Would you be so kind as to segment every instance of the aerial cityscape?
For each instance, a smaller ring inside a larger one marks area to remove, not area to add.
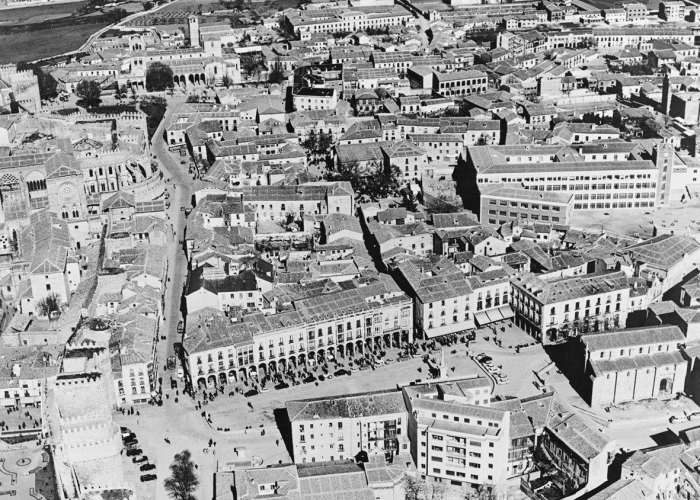
[[[693,0],[197,0],[0,0],[0,496],[22,500],[574,500],[700,499],[700,4]]]

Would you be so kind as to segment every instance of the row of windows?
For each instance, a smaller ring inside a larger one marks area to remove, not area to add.
[[[521,202],[519,204],[521,208],[529,208],[533,210],[542,210],[546,211],[551,210],[555,212],[559,212],[562,208],[558,206],[554,206],[534,204],[530,205],[529,203]],[[497,202],[499,206],[504,206],[517,207],[519,202],[512,201],[508,202],[505,200],[501,200]],[[489,199],[489,205],[495,205],[497,204],[495,199]]]
[[[574,204],[574,209],[601,209],[616,208],[639,208],[654,207],[655,203],[653,200],[648,202],[628,202],[612,203],[591,203],[590,205],[586,203],[580,204]]]

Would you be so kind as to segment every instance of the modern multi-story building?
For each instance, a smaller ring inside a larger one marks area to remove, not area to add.
[[[527,189],[517,184],[496,184],[483,186],[481,190],[480,219],[483,224],[500,225],[510,221],[517,220],[530,223],[543,222],[568,225],[570,222],[574,204],[574,194],[570,193]]]
[[[389,459],[397,454],[408,452],[408,417],[401,390],[390,390],[379,392],[363,393],[337,397],[289,401],[285,404],[292,431],[293,453],[295,462],[300,463],[353,459],[363,452],[367,454],[384,453]]]
[[[411,301],[388,276],[363,282],[363,286],[292,301],[290,308],[283,312],[266,315],[260,313],[244,316],[241,321],[235,323],[213,308],[203,309],[189,318],[183,344],[185,364],[194,388],[214,387],[229,380],[245,379],[308,364],[312,365],[333,359],[337,356],[351,358],[364,352],[389,345],[398,346],[413,339],[413,314]]]
[[[436,383],[414,385],[403,388],[404,401],[409,415],[408,432],[411,444],[411,452],[421,479],[431,482],[446,482],[451,485],[475,488],[483,484],[502,485],[507,479],[508,452],[510,445],[510,411],[489,407],[489,388],[484,388],[481,379],[440,381]]]
[[[593,210],[627,208],[650,208],[668,204],[673,172],[673,150],[666,145],[655,146],[650,154],[638,143],[602,141],[574,146],[547,145],[543,146],[526,145],[504,146],[477,146],[468,148],[467,165],[475,175],[479,191],[488,184],[516,183],[528,188],[549,191],[574,193],[574,210]]]
[[[684,333],[676,326],[656,326],[605,332],[601,332],[581,335],[580,344],[584,362],[588,401],[591,406],[597,407],[608,404],[659,397],[667,397],[684,390],[687,367],[687,361],[680,351],[679,345],[685,341]]]
[[[546,281],[531,273],[523,273],[511,279],[512,293],[511,305],[516,310],[515,323],[544,344],[554,343],[565,340],[571,333],[607,330],[624,327],[627,319],[630,292],[628,279],[623,271],[566,277]]]
[[[659,17],[665,20],[670,22],[674,22],[683,21],[685,17],[685,11],[686,7],[684,2],[676,0],[674,1],[664,1],[659,3]]]

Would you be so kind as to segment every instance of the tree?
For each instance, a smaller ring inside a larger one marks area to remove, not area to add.
[[[320,154],[326,154],[330,150],[334,143],[334,138],[331,132],[327,133],[322,130],[318,135],[317,142],[317,152]]]
[[[105,14],[110,22],[116,22],[128,16],[128,14],[126,10],[122,8],[117,8],[112,10],[105,13]]]
[[[55,98],[58,94],[57,89],[58,83],[52,75],[43,71],[43,69],[37,66],[34,66],[26,68],[32,70],[37,77],[39,88],[40,97],[42,100]],[[20,69],[19,64],[17,69]]]
[[[83,105],[87,107],[96,106],[100,104],[101,88],[100,84],[93,80],[83,80],[78,83],[75,89],[75,93],[81,100]]]
[[[431,493],[430,500],[443,500],[445,492],[445,485],[440,483],[433,483],[431,489]]]
[[[189,450],[185,450],[180,453],[176,454],[173,461],[170,466],[171,476],[164,481],[164,485],[170,497],[176,500],[195,500],[193,493],[199,484],[199,479],[195,472],[194,464],[191,459],[191,454]]]
[[[198,103],[200,102],[200,98],[199,95],[191,95],[187,97],[186,102],[187,103]]]
[[[317,149],[318,145],[318,141],[316,133],[314,129],[311,129],[307,137],[301,144],[305,149],[309,151],[310,154],[313,154]]]
[[[224,74],[222,78],[222,83],[225,88],[226,88],[230,87],[233,83],[233,81],[231,77],[227,74]]]
[[[404,495],[406,500],[419,500],[422,496],[424,488],[424,485],[416,478],[408,475],[404,475],[403,481]]]
[[[60,299],[56,293],[53,292],[38,301],[36,307],[38,312],[40,316],[45,316],[50,317],[50,314],[57,311],[60,311],[61,305]]]
[[[167,89],[173,87],[173,72],[170,67],[160,62],[155,62],[149,66],[146,75],[146,89],[149,91],[162,91]]]
[[[148,1],[143,4],[144,10],[145,11],[151,10],[152,9],[154,5],[152,2]]]
[[[476,490],[469,489],[465,492],[463,498],[466,500],[497,500],[496,487],[492,484],[485,483],[477,486]]]
[[[663,126],[653,118],[647,118],[643,123],[641,128],[644,132],[644,136],[648,138],[657,136],[659,132],[663,129]]]
[[[416,212],[418,208],[418,204],[413,190],[409,188],[407,197],[405,195],[404,205],[407,211],[412,212]]]
[[[262,62],[260,56],[254,53],[243,53],[240,57],[241,68],[244,72],[248,79],[254,75],[260,73],[260,67]]]
[[[140,106],[141,110],[147,115],[147,126],[149,139],[153,136],[165,113],[167,105],[167,102],[165,98],[158,96],[145,96],[142,100]]]
[[[272,63],[270,71],[268,75],[268,82],[274,84],[282,84],[286,80],[283,67],[281,63],[279,57]]]

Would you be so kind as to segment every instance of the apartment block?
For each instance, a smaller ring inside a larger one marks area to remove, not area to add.
[[[362,452],[368,454],[383,453],[388,459],[402,452],[408,452],[407,413],[401,391],[392,390],[326,398],[289,401],[285,404],[291,425],[294,461],[298,463],[317,462],[352,459]]]
[[[411,451],[419,476],[428,482],[447,483],[453,486],[477,488],[481,484],[502,485],[507,479],[508,452],[510,444],[510,412],[492,408],[482,403],[475,404],[479,396],[473,396],[469,390],[473,384],[481,384],[478,378],[414,385],[402,388],[409,419],[408,431],[411,444]]]
[[[569,334],[608,330],[625,326],[628,312],[630,291],[628,279],[623,271],[566,277],[546,281],[531,273],[522,273],[511,280],[512,290],[512,307],[516,310],[515,323],[544,344],[550,344],[565,341]]]

